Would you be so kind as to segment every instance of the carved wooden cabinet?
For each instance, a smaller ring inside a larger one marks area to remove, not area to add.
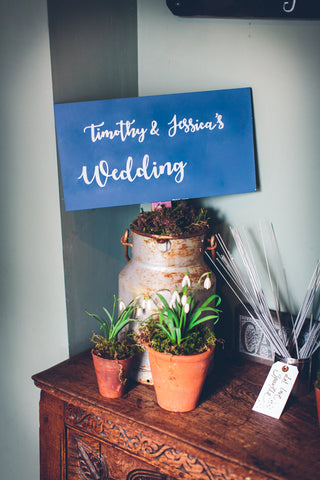
[[[86,352],[32,377],[35,383],[41,389],[40,410],[40,462],[41,480],[177,480],[181,479],[198,480],[316,480],[320,470],[319,428],[313,391],[301,399],[291,398],[279,421],[251,410],[268,371],[268,367],[251,362],[230,366],[218,364],[208,378],[199,406],[194,411],[186,413],[173,413],[164,411],[157,406],[153,386],[129,383],[126,395],[122,399],[108,400],[99,395],[90,354]]]

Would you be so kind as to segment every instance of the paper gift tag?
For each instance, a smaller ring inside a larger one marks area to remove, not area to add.
[[[253,407],[254,411],[279,419],[285,406],[291,391],[293,387],[299,372],[298,371],[298,367],[281,362],[275,362],[272,366],[265,382]]]

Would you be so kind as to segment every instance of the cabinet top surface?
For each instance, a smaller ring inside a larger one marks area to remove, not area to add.
[[[130,384],[124,397],[112,400],[103,398],[99,394],[90,353],[86,352],[33,376],[33,380],[39,388],[67,402],[97,409],[101,415],[111,413],[119,418],[135,423],[141,427],[150,428],[157,432],[186,443],[201,451],[228,459],[275,479],[296,479],[305,480],[317,478],[320,468],[319,442],[320,432],[317,416],[314,391],[302,398],[290,398],[284,411],[279,420],[251,411],[268,372],[268,367],[250,362],[243,362],[232,365],[216,365],[212,372],[208,377],[198,407],[190,413],[174,413],[163,410],[157,405],[153,386],[138,384]]]

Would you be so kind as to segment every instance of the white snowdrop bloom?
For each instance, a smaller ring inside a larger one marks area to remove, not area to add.
[[[136,317],[139,318],[142,316],[142,312],[143,312],[141,307],[137,307],[136,312]]]
[[[121,300],[119,303],[119,311],[120,313],[124,311],[126,307],[123,301]]]
[[[181,299],[181,303],[184,307],[187,303],[187,296],[185,295],[183,295]]]
[[[190,310],[190,305],[191,304],[187,303],[184,305],[184,309],[185,313],[188,313]]]
[[[175,290],[171,298],[170,304],[170,308],[174,308],[176,305],[180,303],[180,297],[177,290]]]
[[[141,302],[141,307],[144,311],[146,308],[146,300],[143,296],[143,298]]]
[[[153,307],[153,302],[151,298],[152,297],[149,297],[146,303],[146,310],[151,310]]]
[[[189,287],[190,289],[191,285],[190,279],[188,274],[185,274],[185,275],[182,281],[182,289],[185,286]]]
[[[211,281],[209,276],[208,275],[205,279],[204,284],[204,288],[207,290],[211,288]]]

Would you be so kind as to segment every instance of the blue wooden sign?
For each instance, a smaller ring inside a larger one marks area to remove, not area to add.
[[[190,198],[196,198],[256,191],[251,88],[236,89],[96,101],[59,104],[55,104],[55,118],[65,204],[66,211]]]

